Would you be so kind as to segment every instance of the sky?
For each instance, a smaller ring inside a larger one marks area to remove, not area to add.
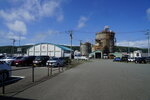
[[[90,41],[88,42],[94,43],[95,39],[95,33],[103,30],[105,26],[109,26],[111,30],[115,32],[115,36],[117,40],[116,45],[123,46],[127,46],[147,48],[148,47],[147,36],[145,35],[147,29],[150,29],[150,0],[0,0],[0,46],[12,45],[12,39],[16,39],[15,45],[18,46],[20,41],[20,45],[25,45],[41,43],[48,43],[63,44],[70,45],[70,37],[68,31],[73,30],[73,45],[79,45],[80,41],[85,42]]]

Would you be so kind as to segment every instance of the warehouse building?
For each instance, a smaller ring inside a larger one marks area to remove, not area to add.
[[[74,51],[69,48],[62,46],[50,43],[41,43],[39,44],[33,45],[31,48],[27,49],[27,55],[30,56],[43,56],[58,57],[70,57],[72,52]]]

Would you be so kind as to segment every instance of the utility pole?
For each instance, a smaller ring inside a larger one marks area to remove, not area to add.
[[[80,41],[80,52],[82,56],[82,51],[81,47],[82,43],[82,40],[78,40]]]
[[[17,51],[21,57],[22,51],[22,49],[20,45],[21,45],[21,33],[19,33],[19,48],[18,46]]]
[[[130,52],[129,41],[128,42],[128,57],[130,57]]]
[[[14,47],[16,40],[15,39],[11,39],[13,43],[13,46],[11,52],[13,56],[14,53]]]
[[[150,58],[150,44],[149,41],[150,43],[149,39],[150,39],[149,29],[147,29],[146,33],[148,40],[148,55]]]
[[[21,39],[21,33],[19,33],[19,45],[20,47]]]
[[[71,49],[70,53],[71,51],[71,57],[70,57],[72,60],[72,43],[73,35],[73,31],[71,30],[68,31],[70,37]]]

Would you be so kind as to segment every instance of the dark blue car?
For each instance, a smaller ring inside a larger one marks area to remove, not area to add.
[[[116,57],[116,59],[115,57],[113,61],[121,61],[121,58],[120,57]]]

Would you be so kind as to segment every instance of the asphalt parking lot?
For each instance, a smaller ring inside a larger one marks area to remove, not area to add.
[[[52,78],[33,85],[19,92],[14,91],[10,91],[12,87],[14,85],[7,86],[8,91],[6,95],[4,96],[11,96],[17,98],[27,99],[52,100],[105,100],[150,100],[150,69],[150,64],[140,64],[130,63],[114,62],[111,60],[93,60],[92,62],[88,62],[84,63],[62,73]],[[41,68],[42,72],[40,73],[36,72],[40,75],[36,75],[40,77],[47,75],[46,70],[47,69]],[[27,72],[32,71],[28,68],[27,71],[21,73],[24,73],[28,75]],[[12,90],[17,90],[18,86],[17,86]],[[18,76],[17,72],[15,75]],[[31,79],[28,77],[24,77],[26,78]]]
[[[61,73],[68,69],[70,69],[70,68],[75,66],[81,63],[82,63],[82,61],[78,62],[79,61],[73,61],[71,65],[66,65],[62,67],[58,67],[52,68],[52,70],[51,69],[49,66],[49,70],[47,66],[41,67],[34,67],[34,77],[33,76],[33,71],[32,66],[20,67],[12,66],[12,76],[4,82],[5,86],[5,95],[10,96],[15,94],[25,89],[37,84],[41,84],[40,83],[52,78],[52,77],[56,76]],[[0,81],[0,94],[2,94],[2,84]],[[33,83],[33,78],[34,78],[34,82]],[[50,72],[52,71],[52,73]]]

